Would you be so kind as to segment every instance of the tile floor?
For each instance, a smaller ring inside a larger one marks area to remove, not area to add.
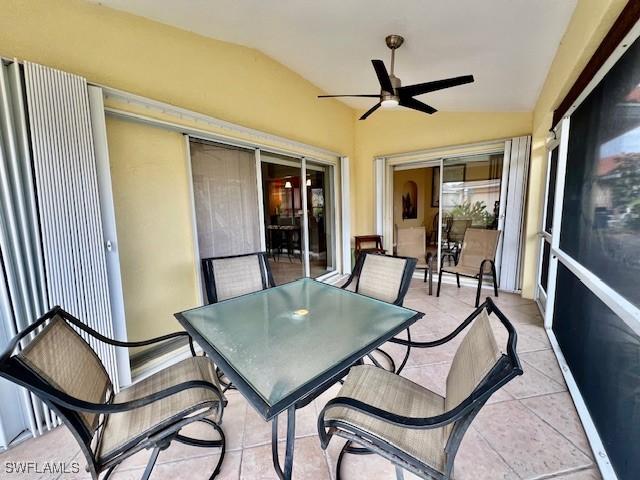
[[[514,295],[502,294],[496,302],[515,325],[519,336],[518,349],[525,373],[493,396],[474,421],[463,441],[455,463],[456,480],[513,479],[597,480],[601,478],[596,467],[583,430],[542,326],[542,320],[534,303]],[[237,392],[231,392],[223,426],[227,436],[227,450],[220,478],[226,480],[276,479],[271,463],[270,428]],[[427,340],[439,337],[449,332],[472,311],[475,291],[469,288],[458,289],[451,285],[443,285],[441,298],[426,296],[425,284],[415,280],[404,304],[427,314],[412,329],[413,337]],[[320,449],[315,423],[319,409],[338,391],[336,386],[297,413],[294,479],[317,480],[335,478],[335,465],[343,440],[334,437],[326,453]],[[81,479],[89,478],[87,474],[39,475],[13,475],[6,472],[6,461],[47,461],[83,462],[81,453],[67,429],[61,427],[35,440],[29,440],[0,455],[0,478],[42,478]],[[207,479],[218,456],[206,450],[176,444],[161,454],[151,479]],[[457,342],[430,350],[414,350],[403,375],[443,395],[445,379]],[[371,456],[348,456],[343,463],[343,479],[394,479],[395,471],[387,460]],[[149,453],[141,452],[124,463],[113,478],[121,480],[140,478]],[[500,325],[496,324],[498,343],[507,340]],[[199,427],[193,426],[193,436]],[[406,473],[405,478],[416,478]]]

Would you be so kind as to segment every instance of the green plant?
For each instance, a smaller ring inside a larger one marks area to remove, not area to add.
[[[486,205],[484,201],[477,201],[472,204],[470,201],[466,201],[461,204],[456,205],[449,213],[454,219],[471,219],[474,225],[482,224],[486,225],[491,223],[495,217],[486,210]]]

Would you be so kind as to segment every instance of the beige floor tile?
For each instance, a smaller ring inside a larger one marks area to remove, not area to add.
[[[568,392],[563,392],[554,394],[540,396],[522,400],[521,403],[531,410],[542,419],[567,438],[584,453],[592,457],[592,453],[585,433],[572,400]]]
[[[29,439],[0,454],[0,478],[4,478],[8,468],[12,471],[19,468],[19,464],[25,465],[26,462],[36,462],[39,471],[43,471],[47,464],[63,462],[68,469],[72,468],[71,463],[80,451],[80,447],[68,429],[64,426],[60,426],[35,439]],[[30,479],[50,478],[51,475],[33,471],[19,474],[21,479]],[[83,461],[80,468],[84,468],[85,463]],[[6,462],[11,462],[8,466]]]
[[[293,480],[326,480],[330,479],[328,467],[317,437],[304,437],[296,440],[294,452],[293,473]],[[272,462],[272,455],[271,444],[245,449],[243,453],[240,478],[244,480],[272,480],[277,478]],[[281,441],[279,445],[281,466],[283,466],[285,444]]]
[[[362,480],[376,479],[385,480],[395,479],[395,468],[389,461],[378,455],[373,454],[369,455],[363,455],[345,454],[341,468],[341,477],[345,479]],[[332,479],[336,478],[336,472],[337,460],[340,452],[346,441],[339,437],[333,437],[330,442],[326,452],[327,460],[331,474]],[[404,478],[408,478],[407,474]]]
[[[185,478],[192,480],[208,479],[216,465],[219,458],[219,455],[208,455],[210,456],[200,457],[160,464],[157,464],[151,474],[150,480],[173,480]],[[241,452],[228,452],[225,456],[220,474],[216,478],[216,480],[238,480],[239,474],[241,456]],[[139,480],[145,468],[122,471],[118,470],[112,478],[115,480]]]
[[[272,426],[271,422],[266,422],[252,407],[248,406],[246,412],[244,438],[244,448],[267,444],[271,442],[272,432]],[[315,406],[312,403],[307,406],[296,411],[296,437],[308,436],[317,434],[317,418]],[[286,437],[287,417],[286,411],[279,415],[278,424],[278,438],[283,441]]]
[[[485,406],[480,412],[474,422],[474,427],[488,443],[522,479],[529,479],[577,468],[591,466],[593,462],[568,440],[542,420],[518,401],[512,401]]]
[[[470,428],[463,439],[454,463],[454,474],[456,480],[517,480],[518,476],[474,429]]]
[[[523,375],[517,377],[503,387],[506,392],[519,399],[545,394],[558,393],[556,392],[566,391],[566,385],[555,381],[540,372],[523,360],[522,359]]]
[[[595,468],[589,468],[589,469],[572,472],[549,477],[550,480],[601,480],[602,477],[599,471]]]
[[[555,356],[552,350],[540,350],[542,351],[526,352],[520,353],[520,358],[528,364],[532,366],[542,373],[549,377],[560,384],[564,384],[564,378],[562,372]]]

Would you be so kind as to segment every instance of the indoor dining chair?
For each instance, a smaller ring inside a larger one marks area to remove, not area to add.
[[[424,269],[424,282],[426,282],[428,269],[426,246],[426,232],[425,227],[398,227],[396,233],[396,253],[398,256],[416,258],[417,262],[415,268],[418,269]]]
[[[376,453],[395,463],[398,477],[402,478],[403,468],[424,479],[448,480],[452,478],[455,458],[464,435],[474,418],[493,393],[523,372],[516,351],[517,333],[509,321],[488,297],[457,329],[445,338],[432,342],[434,347],[448,342],[471,324],[454,357],[446,381],[446,395],[442,396],[401,376],[367,365],[352,367],[337,397],[329,401],[319,415],[318,424],[321,446],[324,450],[334,435],[348,439],[337,460],[336,479],[340,480],[340,469],[345,453],[365,454]],[[502,351],[498,347],[489,319],[491,313],[496,316],[508,333],[508,339]]]
[[[87,464],[87,470],[94,480],[104,472],[103,480],[107,480],[124,460],[144,449],[152,449],[142,480],[149,478],[161,450],[168,448],[173,441],[192,446],[220,448],[220,457],[210,479],[219,473],[225,451],[225,438],[220,425],[225,401],[218,382],[213,363],[206,357],[196,356],[190,338],[186,332],[178,332],[146,341],[122,342],[105,337],[59,307],[55,307],[13,338],[0,358],[0,376],[25,388],[38,397],[60,418],[79,444]],[[193,355],[117,392],[101,360],[79,332],[100,342],[119,347],[140,347],[180,337],[188,339]],[[192,438],[181,434],[182,429],[195,422],[201,422],[211,427],[219,439],[207,440]]]
[[[484,275],[492,275],[494,294],[498,298],[498,288],[495,264],[495,256],[501,231],[495,230],[472,228],[468,228],[465,233],[460,253],[455,266],[441,266],[438,279],[437,296],[439,296],[443,272],[446,272],[455,274],[458,288],[460,288],[460,276],[478,279],[475,306],[478,308],[483,279]]]
[[[389,303],[401,306],[408,291],[417,262],[416,258],[383,255],[374,253],[361,252],[358,256],[356,263],[348,280],[341,288],[350,290]],[[410,347],[408,343],[406,353],[400,365],[396,370],[395,361],[390,355],[380,348],[374,350],[386,359],[390,371],[400,373],[406,364],[410,353]],[[377,367],[384,368],[378,361],[372,353],[369,358]],[[407,328],[408,341],[411,340],[410,332]]]

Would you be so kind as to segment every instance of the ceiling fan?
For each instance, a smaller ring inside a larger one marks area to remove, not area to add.
[[[436,109],[414,98],[418,95],[474,82],[474,75],[468,75],[405,86],[401,86],[401,80],[394,75],[395,50],[403,44],[404,38],[399,35],[389,35],[385,39],[387,45],[391,50],[391,74],[388,73],[383,61],[378,59],[371,60],[381,88],[380,94],[331,95],[321,95],[317,98],[355,97],[378,98],[379,102],[361,116],[359,120],[364,120],[379,108],[390,108],[398,105],[429,114],[436,113]]]

